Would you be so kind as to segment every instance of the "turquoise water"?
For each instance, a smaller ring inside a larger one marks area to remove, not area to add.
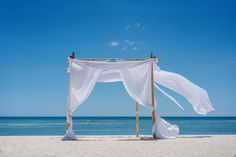
[[[65,117],[0,117],[0,136],[11,135],[9,136],[18,135],[65,135]],[[75,133],[79,135],[135,135],[135,117],[73,117],[73,125]],[[177,124],[180,128],[180,134],[184,135],[188,134],[192,135],[223,134],[236,134],[236,117],[164,117],[167,121],[173,124]],[[151,135],[151,126],[152,122],[151,117],[140,117],[140,134]]]

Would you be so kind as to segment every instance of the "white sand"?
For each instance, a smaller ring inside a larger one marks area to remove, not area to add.
[[[215,135],[205,136],[181,136],[175,139],[163,140],[154,141],[147,138],[141,140],[136,138],[133,136],[78,136],[81,138],[77,141],[62,141],[61,137],[53,136],[0,136],[0,157],[131,157],[138,156],[147,157],[151,156],[162,157],[236,157],[236,135]]]

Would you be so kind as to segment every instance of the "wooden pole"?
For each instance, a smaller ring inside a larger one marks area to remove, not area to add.
[[[72,55],[67,58],[67,61],[69,61],[70,59],[74,59],[75,58],[75,52],[72,52]],[[71,123],[67,121],[66,123],[66,130],[68,130],[71,127]],[[72,116],[71,113],[67,112],[67,120],[73,117]],[[69,91],[69,93],[68,94],[70,95],[70,89],[69,89],[70,87],[68,87],[68,91]],[[68,100],[68,105],[69,105],[69,100]],[[68,82],[68,85],[69,85],[69,82]],[[67,70],[66,71],[67,71]],[[69,99],[69,98],[68,98]]]
[[[151,92],[152,96],[151,94],[152,98],[152,126],[153,128],[156,119],[155,110],[155,101],[154,97],[155,99],[154,94],[154,73],[153,75],[154,71],[153,68],[153,64],[152,62],[151,69]],[[153,139],[156,139],[156,135],[154,133],[153,135]],[[153,56],[152,52],[151,54],[151,58],[155,58],[155,56]]]
[[[139,137],[139,105],[137,101],[136,102],[136,137]]]
[[[75,59],[75,56],[76,52],[72,52],[71,58],[74,59]]]

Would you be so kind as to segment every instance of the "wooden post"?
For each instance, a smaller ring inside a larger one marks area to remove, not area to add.
[[[72,52],[72,55],[70,57],[73,59],[75,59],[75,56],[76,52]]]
[[[136,102],[136,137],[139,137],[139,105],[137,101]]]
[[[71,127],[71,123],[67,121],[69,120],[68,119],[71,119],[72,117],[71,113],[68,111],[67,112],[66,120],[67,118],[66,126],[66,130],[67,130]],[[70,59],[74,59],[75,57],[75,52],[72,52],[72,55],[68,57],[67,57],[66,61],[67,59],[67,63]],[[68,95],[70,95],[70,87],[68,86]],[[68,97],[67,100],[68,98],[67,102],[68,100],[68,104],[69,106],[69,101],[70,101]],[[68,80],[68,85],[69,85],[70,82]],[[67,69],[66,70],[67,72]]]
[[[152,98],[152,126],[153,128],[156,119],[155,110],[155,101],[154,97],[155,99],[154,94],[154,74],[153,74],[154,72],[153,68],[153,64],[152,62],[151,69],[151,92],[152,96],[151,94]],[[156,139],[157,138],[155,134],[153,134],[153,139]],[[155,58],[155,56],[153,56],[152,52],[151,54],[151,58]]]

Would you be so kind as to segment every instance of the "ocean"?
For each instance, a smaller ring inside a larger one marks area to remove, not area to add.
[[[65,135],[65,117],[0,117],[0,136],[19,136],[28,135],[26,136],[35,135]],[[135,135],[135,117],[73,117],[73,124],[74,132],[78,135]],[[177,124],[180,129],[180,135],[206,135],[213,134],[217,135],[224,134],[236,134],[236,117],[162,117],[172,124]],[[139,130],[141,135],[151,135],[151,128],[152,121],[151,117],[140,117],[140,121]]]

